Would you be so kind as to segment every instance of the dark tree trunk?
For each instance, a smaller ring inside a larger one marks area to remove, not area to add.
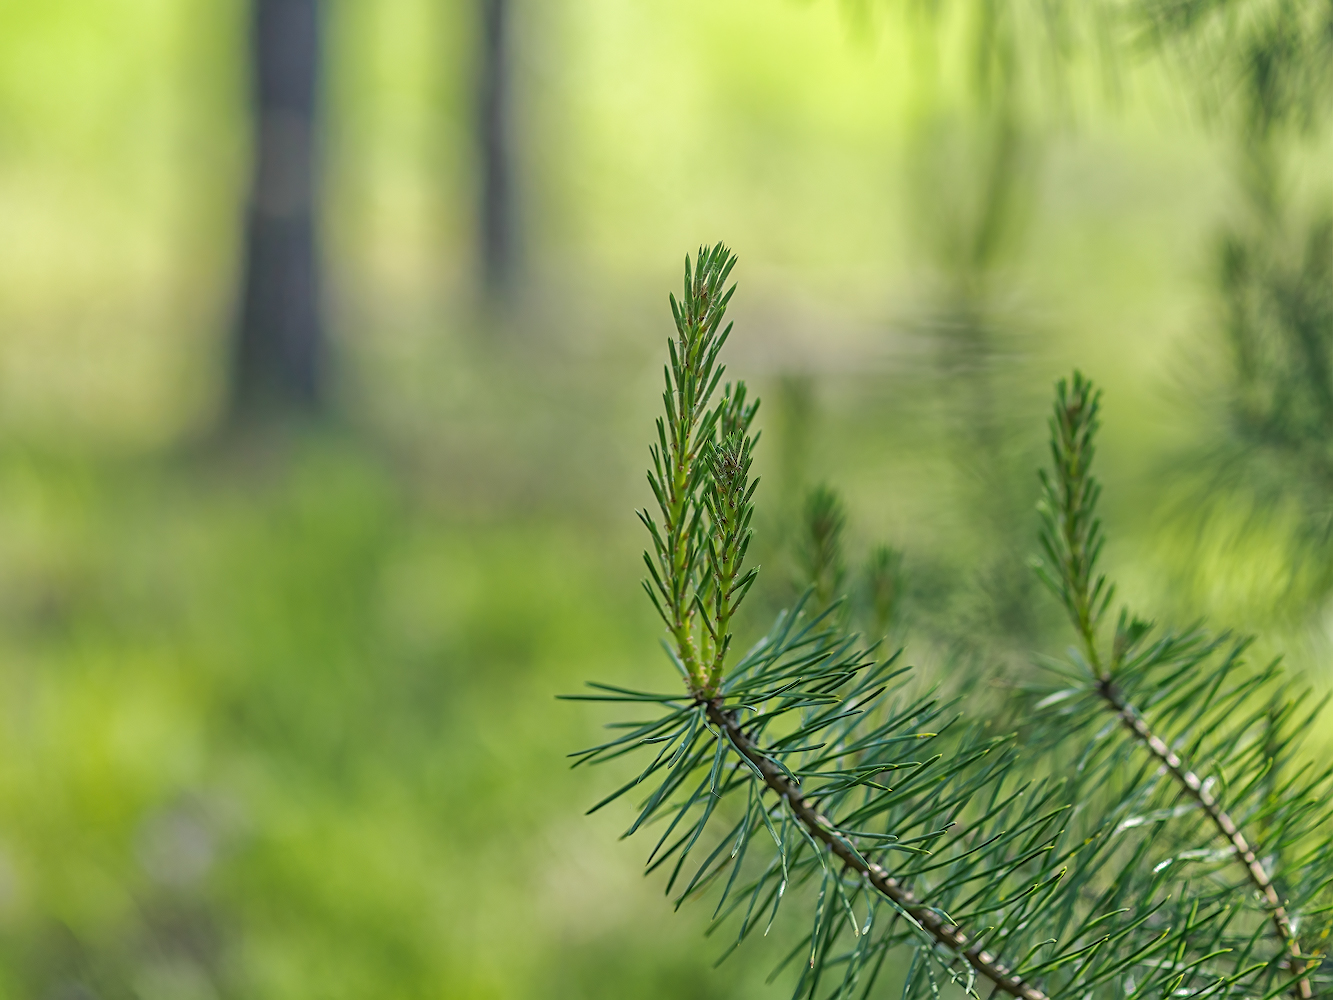
[[[319,402],[325,351],[319,308],[319,272],[314,228],[316,96],[320,62],[317,0],[254,0],[252,32],[255,161],[248,209],[241,309],[234,351],[231,407],[233,419],[245,419],[277,409],[315,410]]]
[[[511,112],[510,0],[478,0],[480,17],[480,49],[478,63],[476,128],[479,156],[480,202],[478,224],[478,253],[484,290],[491,298],[502,298],[512,290],[516,275],[518,256]]]

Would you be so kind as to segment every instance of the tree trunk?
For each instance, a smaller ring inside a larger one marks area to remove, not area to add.
[[[244,420],[282,410],[314,410],[320,402],[325,349],[318,301],[320,284],[314,229],[316,92],[319,74],[319,31],[316,0],[254,0],[251,44],[255,107],[254,120],[255,161],[248,207],[242,302],[233,358],[231,413],[233,420]]]
[[[476,136],[479,155],[480,195],[478,226],[478,254],[482,280],[487,297],[494,299],[506,297],[514,285],[518,262],[513,153],[511,127],[510,0],[478,0],[480,19],[480,49],[478,62]]]

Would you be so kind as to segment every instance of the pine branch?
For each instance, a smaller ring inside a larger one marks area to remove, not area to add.
[[[724,699],[748,680],[765,688],[772,680],[763,670],[778,658],[749,667],[742,661],[725,684],[731,620],[758,572],[741,570],[749,541],[755,483],[748,480],[755,440],[747,434],[758,404],[745,405],[745,385],[729,386],[716,410],[708,407],[723,370],[716,358],[730,328],[716,334],[733,289],[721,290],[736,260],[722,244],[700,251],[694,268],[686,261],[684,303],[671,302],[679,337],[670,347],[664,422],[660,420],[650,479],[665,527],[660,531],[647,511],[639,513],[654,541],[656,559],[644,553],[653,581],[644,585],[669,628],[671,652],[686,678],[691,702],[644,729],[643,739],[665,740],[668,748],[688,730],[685,740],[666,765],[677,770],[649,800],[631,832],[659,810],[690,770],[685,758],[702,767],[707,758],[703,750],[690,753],[703,717],[720,731],[708,776],[680,807],[654,853],[658,853],[696,803],[704,801],[702,816],[656,863],[679,851],[676,874],[731,783],[722,766],[729,746],[788,807],[813,843],[821,843],[930,937],[1003,992],[1022,1000],[1050,1000],[938,909],[920,900],[879,864],[866,858],[798,786],[798,777],[779,762],[790,734],[765,754],[744,731]],[[819,661],[833,660],[829,681],[839,685],[865,667],[864,661],[829,656],[825,633],[814,632],[810,639],[821,652],[814,660],[797,660],[808,672],[750,699],[762,703],[790,690],[773,714],[809,706],[815,713],[803,730],[813,734],[839,723],[844,715],[817,710],[831,684],[820,682]],[[807,506],[814,542],[809,560],[818,584],[819,622],[835,610],[829,606],[842,575],[840,540],[845,518],[836,495],[826,489],[816,491]],[[833,783],[818,792],[832,802],[856,786],[883,788],[872,779],[882,771],[907,765],[875,759],[875,740],[862,740],[858,766],[803,770],[804,777],[825,776]],[[704,875],[719,853],[715,850],[685,890],[686,895],[709,880]],[[585,760],[622,752],[624,740],[591,750]],[[820,906],[812,936],[812,969],[823,927]],[[872,689],[847,716],[855,717],[883,693]],[[750,827],[751,806],[740,828],[743,844]],[[640,779],[657,768],[667,752],[666,746]],[[888,807],[862,808],[867,819]],[[1015,862],[1005,860],[996,871],[1011,871]],[[929,764],[912,763],[909,778]],[[672,735],[655,736],[668,725],[676,726]]]
[[[1310,1000],[1314,995],[1308,977],[1304,976],[1306,965],[1291,921],[1271,879],[1236,823],[1221,807],[1200,778],[1152,731],[1139,713],[1123,699],[1110,678],[1098,680],[1098,691],[1126,728],[1139,739],[1204,811],[1222,836],[1228,841],[1235,856],[1244,867],[1253,886],[1265,900],[1271,911],[1271,918],[1278,937],[1285,943],[1290,958],[1288,966],[1294,975],[1300,977],[1293,995]]]
[[[972,969],[992,982],[997,990],[1023,1000],[1049,1000],[1046,994],[1017,975],[991,953],[971,942],[967,933],[940,915],[938,911],[919,900],[878,864],[867,860],[853,847],[850,838],[808,802],[788,776],[745,735],[733,712],[724,711],[717,703],[708,703],[708,719],[726,734],[734,747],[759,772],[768,788],[785,801],[812,836],[829,847],[847,868],[864,876],[876,890],[914,920],[941,945],[964,958]]]
[[[707,718],[726,733],[734,749],[754,766],[769,788],[776,792],[815,839],[826,844],[847,867],[864,875],[877,890],[907,914],[943,946],[962,956],[974,970],[991,980],[997,989],[1023,1000],[1049,1000],[1044,993],[1024,982],[982,947],[972,946],[966,933],[917,900],[879,865],[864,859],[828,818],[813,808],[781,767],[758,750],[737,724],[734,712],[725,712],[715,693],[722,681],[724,662],[731,638],[728,628],[737,603],[754,578],[755,569],[737,582],[748,542],[751,502],[757,483],[748,483],[753,441],[745,434],[756,407],[745,408],[743,385],[734,403],[727,398],[719,409],[719,420],[728,436],[709,455],[710,482],[703,497],[712,528],[708,543],[714,605],[706,629],[716,656],[707,670],[703,687],[695,692],[696,703],[706,706]],[[840,543],[846,517],[834,492],[823,487],[812,494],[806,507],[814,542],[809,558],[821,605],[828,606],[842,577]],[[685,646],[677,646],[683,660],[689,651]]]
[[[1073,674],[1080,686],[1048,697],[1039,708],[1058,704],[1059,724],[1032,730],[1027,746],[959,721],[931,691],[913,693],[911,669],[862,648],[842,608],[814,588],[743,655],[732,655],[732,623],[757,570],[745,568],[756,483],[750,480],[754,408],[740,382],[710,403],[721,377],[722,311],[732,291],[721,289],[735,259],[719,244],[687,264],[685,297],[672,307],[677,324],[649,478],[661,519],[639,512],[652,540],[644,586],[667,627],[662,645],[686,682],[684,691],[664,694],[596,684],[578,700],[622,703],[652,716],[610,724],[617,736],[574,755],[575,766],[647,754],[643,770],[594,806],[592,812],[631,793],[644,795],[626,835],[661,822],[647,871],[667,871],[666,890],[678,903],[720,887],[713,928],[738,915],[737,947],[755,927],[771,927],[789,887],[807,887],[812,927],[777,970],[807,951],[794,996],[867,1000],[890,951],[912,949],[903,1000],[938,997],[942,979],[980,1000],[979,984],[1020,1000],[1141,1000],[1148,997],[1270,997],[1279,961],[1254,957],[1272,931],[1244,903],[1251,894],[1226,879],[1191,880],[1182,872],[1215,864],[1217,851],[1197,849],[1195,824],[1221,822],[1268,888],[1262,897],[1293,932],[1302,916],[1313,941],[1331,883],[1333,773],[1278,775],[1277,762],[1291,753],[1296,713],[1272,699],[1260,713],[1237,711],[1275,678],[1273,667],[1226,687],[1239,665],[1238,650],[1207,675],[1199,667],[1221,645],[1192,633],[1143,646],[1149,625],[1122,617],[1110,650],[1100,656],[1098,628],[1111,597],[1104,576],[1093,576],[1101,537],[1095,513],[1098,486],[1089,473],[1097,396],[1082,379],[1061,392],[1055,427],[1056,478],[1047,478],[1046,578],[1064,602],[1084,642]],[[841,514],[835,503],[820,503],[811,524],[820,570],[841,569]],[[1241,829],[1262,827],[1268,853],[1299,852],[1282,876],[1292,895],[1284,901]],[[1217,781],[1228,767],[1237,790],[1217,794],[1183,762],[1201,757],[1204,737],[1212,738]],[[1322,984],[1315,955],[1302,954],[1292,934],[1283,953],[1294,980]],[[883,554],[873,595],[891,608],[896,562]],[[1071,770],[1066,745],[1095,721],[1101,729]],[[1131,739],[1105,740],[1108,697]],[[1065,754],[1054,769],[1036,751],[1057,744]],[[1156,847],[1172,839],[1186,848],[1161,861]],[[1180,807],[1176,782],[1184,781],[1192,802]]]
[[[846,522],[846,515],[843,503],[837,492],[826,485],[819,485],[812,489],[806,497],[804,511],[804,537],[799,556],[804,585],[812,587],[817,606],[826,607],[839,597],[846,573],[843,550],[843,538]]]
[[[1077,371],[1069,384],[1060,380],[1051,425],[1054,475],[1042,473],[1044,530],[1042,540],[1050,565],[1037,567],[1039,574],[1062,602],[1078,635],[1097,697],[1203,811],[1243,869],[1250,884],[1265,901],[1274,930],[1288,956],[1287,967],[1296,980],[1292,995],[1307,1000],[1314,996],[1295,927],[1273,883],[1241,829],[1198,776],[1166,742],[1154,733],[1142,715],[1125,699],[1114,677],[1151,627],[1145,622],[1120,617],[1109,665],[1104,667],[1098,646],[1099,625],[1115,591],[1095,567],[1104,540],[1095,510],[1101,487],[1090,471],[1097,429],[1100,392]]]

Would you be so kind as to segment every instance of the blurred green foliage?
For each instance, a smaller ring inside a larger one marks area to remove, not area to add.
[[[392,474],[353,446],[316,438],[297,441],[247,467],[167,468],[151,464],[113,471],[10,452],[4,464],[6,617],[0,814],[3,818],[3,955],[6,995],[357,997],[543,995],[554,977],[574,996],[612,996],[659,976],[693,996],[723,995],[729,977],[703,979],[677,961],[690,929],[625,936],[621,926],[644,906],[645,886],[610,883],[578,815],[594,789],[561,762],[590,720],[551,710],[550,697],[592,666],[621,673],[647,624],[631,588],[608,587],[621,547],[588,548],[589,525],[545,516],[461,523],[408,500]]]

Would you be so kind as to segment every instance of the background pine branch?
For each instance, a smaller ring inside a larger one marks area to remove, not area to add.
[[[1271,842],[1263,847],[1233,818],[1254,815],[1245,793],[1274,792],[1260,777],[1281,766],[1278,749],[1286,750],[1318,714],[1320,707],[1295,730],[1274,738],[1274,718],[1285,721],[1296,708],[1275,667],[1249,677],[1239,671],[1246,642],[1211,639],[1200,631],[1146,642],[1153,626],[1122,611],[1109,650],[1101,650],[1100,624],[1115,590],[1096,569],[1104,538],[1096,509],[1101,487],[1090,472],[1098,427],[1099,393],[1077,372],[1069,383],[1060,381],[1051,426],[1053,470],[1042,474],[1043,547],[1048,561],[1037,571],[1065,607],[1082,644],[1075,664],[1083,672],[1087,685],[1062,691],[1046,699],[1050,704],[1071,696],[1088,697],[1123,726],[1177,786],[1180,796],[1196,804],[1231,857],[1261,899],[1281,949],[1287,952],[1284,967],[1296,980],[1292,992],[1305,999],[1314,995],[1297,926],[1260,854],[1272,863],[1297,842],[1304,841],[1323,871],[1333,876],[1333,809],[1328,806],[1333,768],[1282,789],[1289,802],[1270,802],[1273,816],[1314,811],[1313,822],[1297,821],[1266,832]],[[1188,760],[1201,759],[1236,792],[1229,805],[1213,792],[1218,780],[1200,778]],[[1160,734],[1130,698],[1130,689],[1155,709],[1165,727]],[[1300,900],[1303,873],[1285,873]],[[1208,669],[1214,653],[1223,653],[1221,665]],[[1194,849],[1208,857],[1207,846]]]

